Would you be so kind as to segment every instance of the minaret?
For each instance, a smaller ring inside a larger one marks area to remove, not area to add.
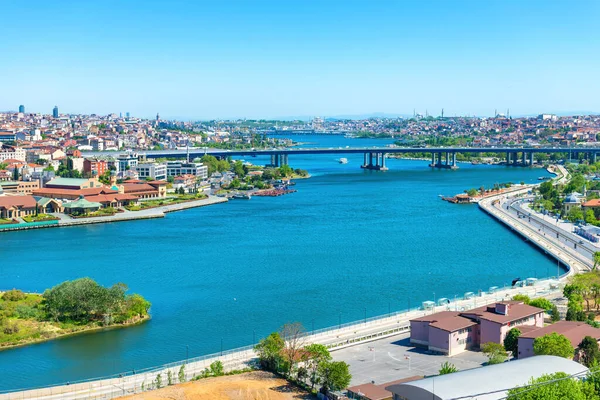
[[[441,113],[441,117],[443,120],[444,116],[444,110],[442,107]]]

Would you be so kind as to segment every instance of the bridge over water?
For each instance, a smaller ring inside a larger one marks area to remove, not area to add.
[[[582,155],[592,162],[597,162],[597,156],[600,152],[600,147],[585,148],[581,147],[446,147],[365,147],[311,148],[281,148],[254,150],[250,149],[244,150],[224,150],[194,147],[187,150],[151,150],[138,152],[150,159],[165,158],[194,158],[201,157],[207,154],[217,157],[254,156],[271,156],[271,165],[278,166],[288,164],[289,156],[300,155],[325,155],[364,154],[364,163],[360,166],[365,169],[382,170],[387,170],[385,162],[387,154],[401,154],[429,153],[431,157],[430,167],[456,169],[456,153],[504,153],[507,165],[524,166],[533,166],[535,153],[549,154],[554,153],[568,153],[570,158],[578,158]],[[114,155],[114,152],[84,152],[84,156],[105,155]]]

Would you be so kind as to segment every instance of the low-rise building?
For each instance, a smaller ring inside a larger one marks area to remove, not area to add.
[[[588,335],[600,342],[600,329],[591,326],[584,322],[578,321],[559,321],[553,324],[533,330],[529,330],[521,334],[518,339],[518,359],[530,357],[534,355],[533,348],[533,343],[535,339],[551,333],[556,333],[565,336],[571,343],[574,348],[577,348],[583,339]]]
[[[167,168],[166,164],[162,163],[139,163],[136,167],[138,174],[139,179],[165,180],[167,179]]]
[[[35,198],[30,195],[26,195],[22,196],[0,196],[0,218],[9,219],[13,219],[35,214],[37,209],[37,203]]]
[[[69,178],[57,177],[46,183],[45,187],[47,188],[66,189],[73,190],[102,187],[103,185],[99,182],[97,178]]]
[[[481,344],[489,342],[502,343],[508,331],[514,326],[531,326],[542,327],[544,310],[516,301],[506,301],[465,311],[444,311],[410,320],[411,330],[411,336],[410,340],[413,344],[426,347],[430,350],[452,356],[472,348],[478,348]]]
[[[507,399],[507,390],[520,386],[527,385],[531,379],[535,379],[545,375],[563,372],[569,375],[584,377],[589,370],[584,366],[574,361],[561,357],[544,355],[531,358],[466,370],[444,375],[391,385],[385,388],[393,394],[393,400],[422,400],[477,399],[494,400]]]
[[[199,177],[200,179],[204,179],[208,177],[208,167],[200,163],[189,162],[181,161],[167,161],[167,176],[176,176],[190,174]]]

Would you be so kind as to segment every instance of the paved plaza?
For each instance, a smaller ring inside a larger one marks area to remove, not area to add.
[[[332,352],[333,359],[337,361],[344,361],[349,364],[352,377],[351,385],[356,385],[374,381],[379,384],[417,375],[421,376],[438,375],[441,364],[447,361],[455,365],[459,370],[463,370],[480,367],[483,363],[487,361],[487,357],[480,352],[468,351],[452,357],[440,355],[427,354],[427,349],[416,348],[409,343],[409,334],[403,334],[346,348]]]

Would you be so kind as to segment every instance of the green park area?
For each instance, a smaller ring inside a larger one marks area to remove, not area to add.
[[[0,295],[0,349],[39,342],[77,333],[98,329],[127,326],[139,323],[149,319],[148,311],[151,304],[139,294],[126,294],[127,286],[121,283],[105,288],[88,277],[75,280],[64,282],[40,294],[31,294],[15,289],[4,292]]]
[[[179,204],[191,201],[205,199],[209,196],[203,193],[194,193],[192,194],[179,194],[174,197],[170,197],[158,199],[139,202],[140,204],[124,206],[129,211],[137,211],[169,205]]]

